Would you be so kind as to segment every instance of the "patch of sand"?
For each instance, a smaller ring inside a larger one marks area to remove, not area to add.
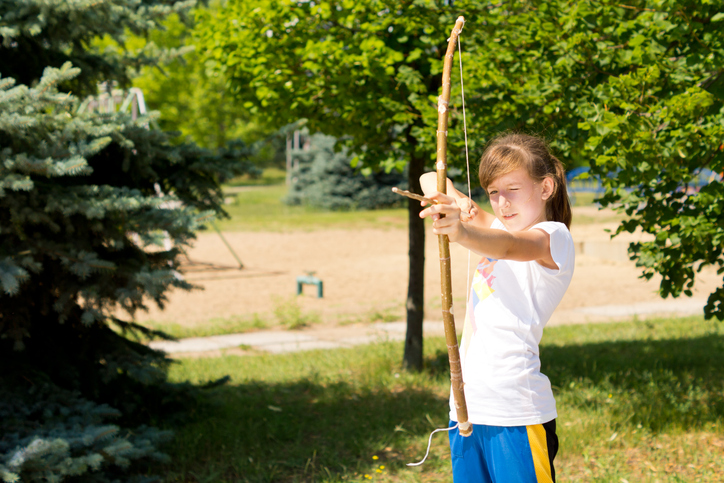
[[[396,229],[333,230],[282,233],[242,232],[224,233],[225,237],[245,264],[245,269],[191,271],[184,273],[187,280],[200,286],[203,290],[171,292],[165,310],[153,308],[147,314],[138,314],[137,320],[177,324],[189,327],[212,323],[213,319],[259,317],[276,326],[274,309],[295,297],[296,277],[312,270],[324,283],[324,298],[316,299],[316,287],[306,286],[302,297],[297,300],[303,311],[317,313],[325,325],[367,322],[376,311],[403,319],[408,277],[408,247],[406,226]],[[626,247],[630,241],[640,239],[641,235],[624,234],[611,241],[606,229],[616,230],[616,223],[608,222],[575,226],[575,213],[597,216],[596,208],[575,208],[572,232],[577,249],[576,268],[572,283],[550,323],[572,323],[600,319],[576,309],[616,304],[656,303],[661,301],[657,294],[658,280],[646,281],[639,278],[641,272],[626,256]],[[440,278],[437,239],[428,232],[426,240],[425,287],[426,320],[440,320]],[[457,320],[463,318],[467,276],[478,261],[473,253],[468,264],[468,250],[452,243],[453,290]],[[200,234],[189,254],[191,260],[234,267],[236,262],[217,233]],[[722,282],[714,271],[704,271],[697,282],[695,296],[702,300]]]

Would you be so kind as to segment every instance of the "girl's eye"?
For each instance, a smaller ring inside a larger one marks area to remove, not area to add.
[[[489,192],[489,196],[491,196],[497,194],[497,191],[496,190],[492,190],[490,191]]]

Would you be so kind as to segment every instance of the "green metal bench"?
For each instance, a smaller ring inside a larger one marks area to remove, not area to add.
[[[297,285],[297,295],[302,295],[303,285],[316,285],[317,289],[317,298],[323,298],[323,284],[322,280],[314,276],[315,272],[307,272],[307,275],[298,276],[296,279]]]

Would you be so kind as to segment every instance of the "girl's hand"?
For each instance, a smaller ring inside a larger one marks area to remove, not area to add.
[[[461,210],[455,198],[438,192],[432,192],[427,197],[440,202],[421,211],[420,218],[431,217],[433,221],[433,233],[437,235],[447,235],[450,241],[454,242],[460,237],[462,229]]]
[[[461,211],[461,222],[470,222],[475,218],[478,213],[478,208],[474,204],[470,198],[466,197],[462,198],[456,198],[457,204]]]
[[[456,189],[451,181],[447,178],[447,193],[455,199],[459,208],[461,209],[461,220],[464,222],[472,221],[478,213],[478,209],[471,199],[461,193]],[[420,178],[420,182],[421,188],[426,197],[430,197],[433,193],[436,193],[437,179],[437,172],[429,172],[424,174]]]

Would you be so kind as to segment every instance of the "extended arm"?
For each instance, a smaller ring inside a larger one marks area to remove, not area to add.
[[[454,197],[432,192],[428,197],[438,200],[440,204],[432,205],[419,213],[422,218],[429,216],[433,218],[433,233],[437,235],[447,235],[452,242],[456,242],[480,255],[492,258],[519,261],[535,261],[546,268],[557,269],[550,252],[550,235],[543,230],[537,229],[515,232],[509,232],[482,226],[478,223],[462,223],[460,217],[460,209]],[[445,215],[442,219],[441,214]]]
[[[534,229],[526,231],[512,232],[488,228],[481,228],[467,224],[461,226],[460,235],[456,241],[462,245],[481,255],[492,258],[519,261],[535,261],[546,268],[558,269],[551,255],[550,248],[550,235],[542,229]]]

